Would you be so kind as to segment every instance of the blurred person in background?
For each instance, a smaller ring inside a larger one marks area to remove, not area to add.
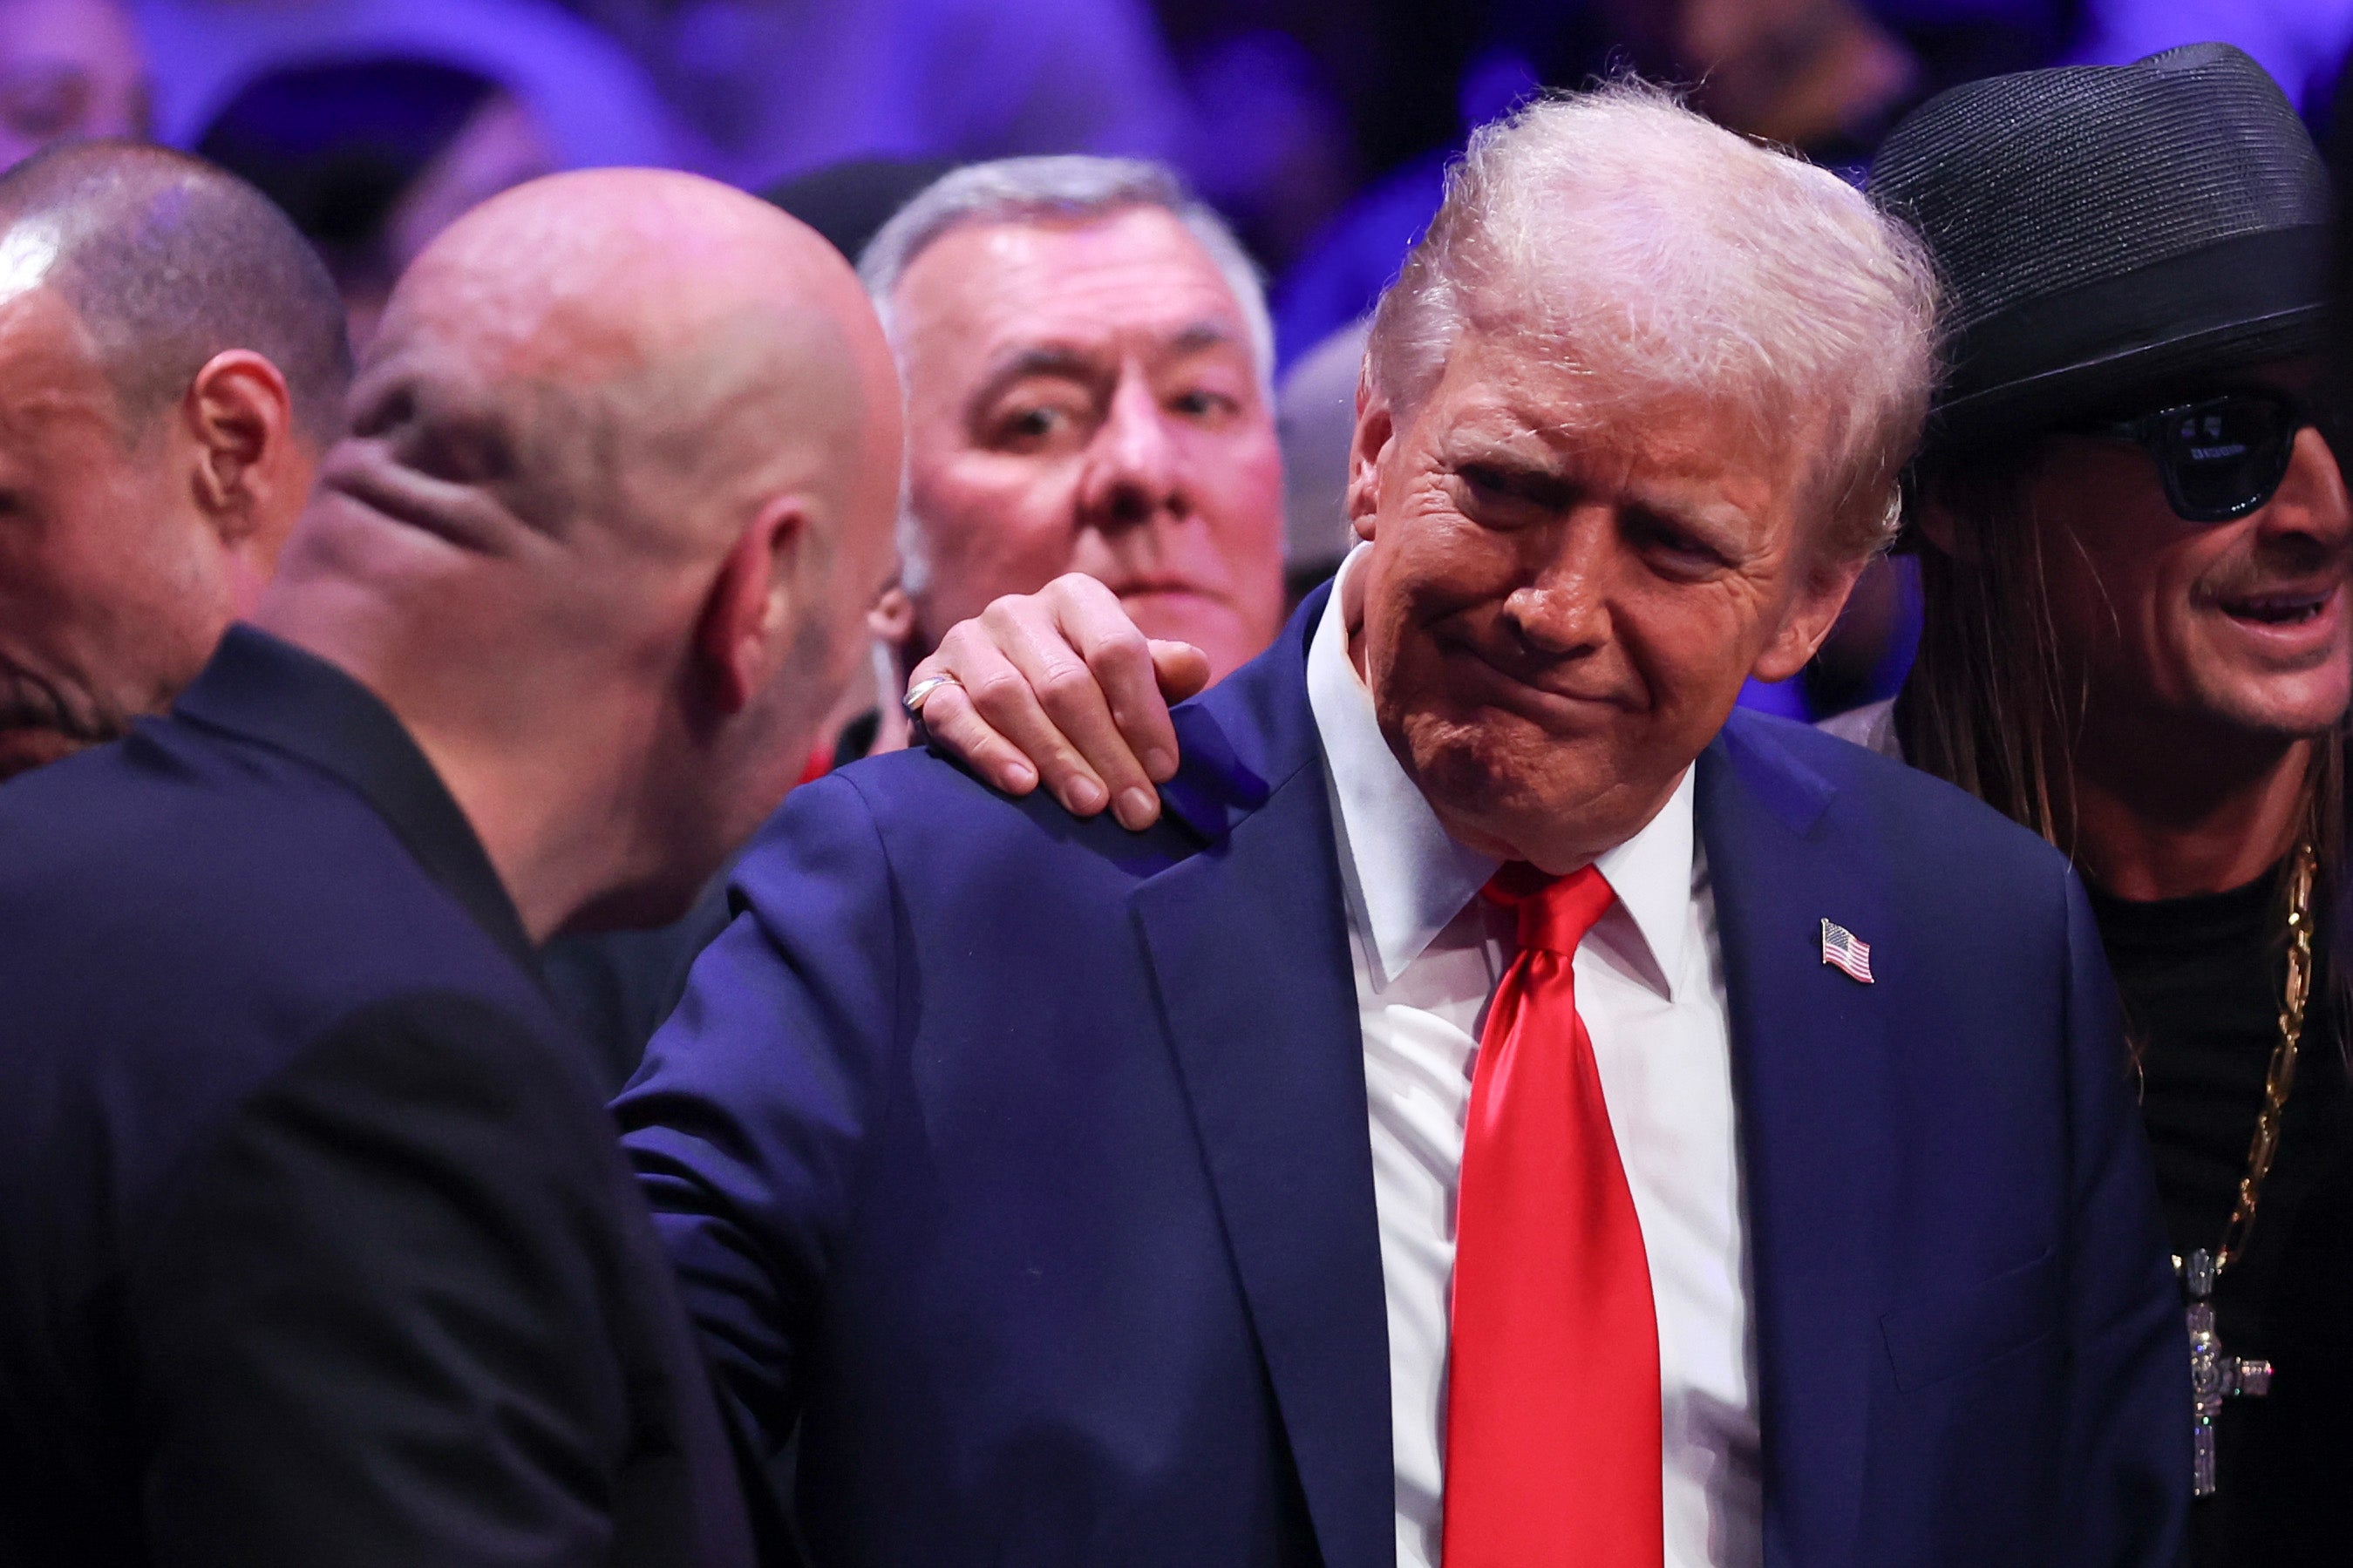
[[[150,86],[145,55],[128,12],[118,0],[0,0],[0,170],[11,166],[44,147],[65,141],[146,138],[150,129]]]
[[[1190,111],[1145,0],[1039,0],[1013,5],[980,0],[582,0],[575,7],[629,46],[708,148],[708,172],[754,189],[840,161],[880,156],[975,161],[1022,154],[1077,153],[1166,158],[1183,150]]]
[[[252,83],[271,72],[292,68],[389,60],[428,60],[487,78],[511,95],[540,126],[562,168],[691,165],[707,159],[638,67],[612,38],[551,0],[132,0],[154,66],[154,134],[170,145],[192,149],[227,106]]]
[[[2336,78],[2353,43],[2353,0],[2084,0],[2080,35],[2066,54],[2067,63],[2122,65],[2160,50],[2197,41],[2224,40],[2243,50],[2266,69],[2310,124],[2317,121],[2332,96]]]
[[[334,447],[267,594],[163,719],[0,791],[0,1047],[23,1089],[0,1110],[0,1555],[15,1568],[142,1563],[741,1565],[754,1560],[731,1450],[643,1205],[617,1156],[598,1078],[533,981],[533,948],[555,930],[670,918],[780,797],[860,644],[860,616],[889,573],[902,416],[889,352],[853,271],[820,237],[751,197],[687,174],[620,170],[556,176],[503,195],[450,227],[403,278],[354,390],[353,431]],[[312,264],[312,309],[333,316],[332,290]]]
[[[851,159],[821,166],[771,185],[760,193],[764,198],[813,227],[854,263],[882,226],[913,196],[955,167],[952,160],[878,156]]]
[[[310,249],[275,206],[235,177],[181,153],[107,142],[58,149],[20,168],[0,195],[10,225],[0,248],[0,780],[125,733],[135,720],[162,710],[206,662],[225,628],[254,605],[307,495],[321,455],[339,432],[351,365],[340,312]]]
[[[205,130],[195,147],[202,155],[248,179],[287,212],[316,246],[343,293],[353,349],[364,351],[387,296],[406,267],[449,222],[491,195],[555,170],[561,162],[542,124],[496,81],[469,69],[427,59],[383,59],[296,66],[268,72],[245,86]]]
[[[955,171],[917,196],[877,235],[860,264],[899,357],[909,404],[908,477],[900,546],[910,616],[903,664],[912,664],[1003,595],[1039,593],[1067,572],[1099,580],[1147,637],[1198,648],[1209,680],[1222,678],[1271,643],[1284,614],[1282,468],[1270,386],[1273,344],[1256,271],[1226,226],[1164,167],[1131,161],[1069,157],[1002,161]],[[1009,664],[966,672],[974,687],[1055,685],[1017,648]],[[1109,801],[1124,816],[1146,807],[1147,783],[1131,778],[1107,795],[1102,779],[1076,784],[1090,811]],[[976,639],[973,658],[989,658],[987,640]]]
[[[661,101],[643,72],[613,40],[546,0],[139,0],[139,18],[155,53],[156,134],[168,143],[197,151],[253,182],[282,205],[319,247],[345,295],[353,345],[364,347],[384,300],[405,266],[448,223],[487,196],[553,171],[618,165],[690,167],[710,161]]]

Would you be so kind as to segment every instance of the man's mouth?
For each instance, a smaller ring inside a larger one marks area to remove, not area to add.
[[[1484,700],[1545,724],[1589,722],[1596,709],[1624,710],[1630,706],[1620,693],[1606,689],[1589,690],[1580,689],[1585,683],[1548,679],[1510,659],[1495,656],[1468,639],[1451,642],[1450,650],[1465,659],[1470,689]]]
[[[2242,595],[2217,596],[2216,607],[2234,618],[2263,626],[2294,626],[2315,620],[2329,608],[2339,590],[2333,585],[2324,588],[2272,591]]]
[[[1133,598],[1179,595],[1197,597],[1208,597],[1207,591],[1189,582],[1175,579],[1140,579],[1122,582],[1114,585],[1113,590],[1116,595],[1123,600]]]

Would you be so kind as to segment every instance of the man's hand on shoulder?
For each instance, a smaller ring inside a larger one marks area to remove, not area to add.
[[[985,781],[1010,795],[1026,795],[1041,781],[1067,811],[1087,817],[1109,806],[1123,826],[1139,831],[1155,822],[1162,809],[1155,786],[1176,773],[1179,752],[1168,709],[1208,684],[1208,660],[1190,644],[1146,638],[1104,584],[1082,574],[1068,574],[1031,595],[1008,595],[990,604],[980,616],[950,628],[935,651],[911,673],[909,691],[921,696],[919,718],[932,739],[970,764]]]

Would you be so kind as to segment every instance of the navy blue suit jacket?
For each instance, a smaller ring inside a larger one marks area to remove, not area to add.
[[[236,628],[169,720],[0,788],[0,1563],[12,1567],[587,1568],[588,1564],[746,1565],[754,1556],[731,1453],[651,1223],[616,1145],[596,1073],[534,982],[527,937],[466,818],[393,714],[342,672],[250,628]]]
[[[822,1563],[1389,1564],[1394,1551],[1389,1375],[1361,1044],[1324,764],[1303,685],[1315,596],[1271,651],[1177,713],[1185,760],[1162,823],[1142,835],[994,794],[936,756],[905,752],[798,789],[739,869],[740,917],[706,954],[619,1110],[629,1148],[723,1387],[776,1445],[799,1423],[797,1510]],[[2177,1552],[2189,1474],[2187,1352],[2109,977],[2078,885],[2051,848],[1947,785],[1803,728],[1738,713],[1697,763],[1696,811],[1721,922],[1752,1244],[1768,1564],[2159,1564]],[[1862,985],[1820,959],[1825,916],[1871,942],[1876,984]]]

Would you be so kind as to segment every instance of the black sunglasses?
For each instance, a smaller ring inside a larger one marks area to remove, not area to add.
[[[2285,475],[2300,429],[2321,422],[2317,413],[2284,392],[2247,390],[2234,392],[2161,409],[2131,420],[2084,426],[2084,434],[2128,440],[2146,449],[2155,460],[2168,500],[2178,516],[2191,522],[2216,523],[2245,516],[2270,501]]]

